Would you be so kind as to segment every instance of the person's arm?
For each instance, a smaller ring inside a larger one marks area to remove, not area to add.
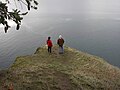
[[[63,38],[63,45],[65,41],[64,40]]]
[[[58,38],[57,43],[59,46],[59,40]]]
[[[53,46],[52,41],[51,42],[51,46]]]

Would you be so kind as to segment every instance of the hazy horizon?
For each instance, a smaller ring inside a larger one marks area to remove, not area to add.
[[[120,4],[119,6],[120,2],[119,0],[39,0],[39,4],[38,9],[37,11],[33,10],[30,11],[28,15],[25,16],[21,26],[20,30],[15,30],[15,24],[11,22],[12,28],[5,35],[3,28],[0,27],[1,31],[0,32],[0,63],[0,68],[2,68],[10,66],[14,61],[17,56],[24,55],[33,54],[37,47],[38,47],[42,45],[45,45],[45,43],[47,36],[51,36],[55,44],[59,34],[62,34],[65,39],[65,44],[72,47],[82,51],[87,52],[91,54],[96,55],[103,58],[111,64],[120,67],[120,60],[119,62],[120,56],[120,41],[119,43],[120,35]],[[14,5],[9,8],[11,8],[15,7]],[[24,12],[24,9],[20,9],[23,10]]]

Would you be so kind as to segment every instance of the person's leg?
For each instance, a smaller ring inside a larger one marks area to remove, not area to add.
[[[64,53],[64,49],[62,45],[61,49],[61,53]]]
[[[61,47],[59,45],[59,55],[61,51]]]
[[[48,48],[48,53],[49,51],[49,46]]]
[[[48,52],[50,52],[50,48],[52,47],[48,47]]]
[[[63,47],[59,46],[59,54],[62,54],[62,48]]]
[[[50,46],[50,54],[51,52],[52,46],[51,48]]]

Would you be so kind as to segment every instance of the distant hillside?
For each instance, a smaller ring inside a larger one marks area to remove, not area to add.
[[[39,47],[33,55],[23,56],[17,57],[15,61],[11,67],[7,70],[1,71],[0,74],[0,90],[9,90],[7,89],[11,86],[9,85],[12,84],[11,87],[15,88],[13,89],[16,90],[120,90],[120,69],[109,64],[104,60],[101,58],[85,53],[79,51],[65,46],[65,53],[63,54],[58,54],[58,46],[55,45],[53,48],[53,51],[50,55],[47,51],[47,49],[44,45],[44,47]]]

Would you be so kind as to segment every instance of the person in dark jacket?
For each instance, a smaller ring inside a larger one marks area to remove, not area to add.
[[[51,53],[51,51],[53,44],[52,46],[52,42],[51,39],[50,41],[51,37],[48,37],[47,44],[48,48],[48,52]]]
[[[63,54],[64,53],[63,44],[64,44],[64,40],[60,34],[59,36],[59,40],[58,38],[57,43],[59,46],[59,54]]]

